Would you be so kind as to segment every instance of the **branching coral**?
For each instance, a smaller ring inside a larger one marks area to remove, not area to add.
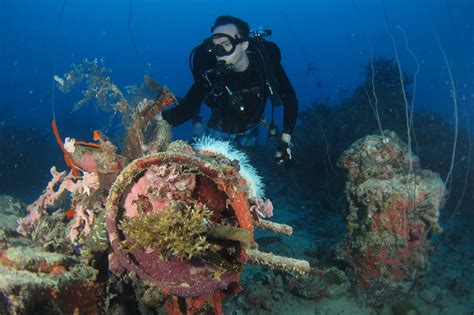
[[[198,257],[204,253],[210,246],[206,238],[206,234],[209,229],[209,224],[212,213],[206,206],[198,204],[192,205],[186,205],[182,203],[175,203],[165,208],[160,214],[151,213],[136,217],[124,219],[121,223],[121,227],[127,238],[124,246],[131,250],[137,247],[141,247],[150,251],[159,250],[163,259],[168,259],[174,256],[185,258]]]
[[[19,225],[17,229],[17,232],[24,236],[28,235],[35,224],[42,216],[46,214],[47,208],[53,206],[58,202],[64,198],[66,194],[66,187],[61,183],[70,175],[66,175],[66,171],[62,172],[58,172],[54,165],[50,170],[52,177],[53,177],[43,192],[43,193],[33,204],[28,205],[27,209],[29,213],[27,216],[19,220]],[[55,190],[55,187],[58,185],[60,186]]]
[[[86,236],[91,232],[94,222],[95,218],[95,214],[93,210],[88,209],[84,209],[82,205],[78,205],[75,209],[76,214],[75,214],[73,226],[71,228],[68,236],[71,242],[75,243],[80,235],[82,234]]]
[[[168,88],[161,86],[149,77],[151,76],[145,75],[145,82],[149,89],[155,91],[157,95],[154,101],[144,98],[138,105],[133,115],[130,126],[128,130],[125,142],[124,155],[130,159],[136,158],[142,155],[161,151],[165,150],[167,146],[172,140],[171,133],[171,126],[161,118],[161,111],[169,105],[177,103],[177,100],[173,94]],[[151,136],[147,136],[150,126],[153,126],[156,121],[156,128],[151,132]]]
[[[129,114],[129,109],[127,101],[118,87],[113,83],[108,75],[109,70],[104,67],[102,59],[88,60],[86,57],[81,64],[72,64],[72,70],[62,76],[54,76],[60,90],[65,93],[69,92],[85,80],[86,87],[82,92],[84,98],[76,103],[74,108],[77,110],[90,102],[94,100],[99,108],[106,111],[117,111],[121,113],[126,121]]]
[[[71,172],[66,175],[66,171],[58,172],[54,166],[53,166],[50,171],[53,177],[45,189],[42,195],[33,203],[27,207],[29,214],[25,217],[19,220],[19,225],[17,229],[17,232],[26,237],[31,232],[35,225],[47,212],[48,208],[58,206],[59,203],[66,198],[68,192],[74,194],[89,196],[96,191],[100,187],[98,175],[95,173],[90,173],[84,172],[82,178],[76,179]]]
[[[60,90],[65,93],[69,92],[80,84],[85,82],[85,87],[82,91],[83,98],[75,103],[74,109],[76,110],[91,102],[95,102],[96,106],[102,110],[121,114],[124,124],[127,128],[127,135],[125,141],[124,155],[131,160],[145,154],[164,150],[171,140],[171,126],[165,121],[161,119],[155,127],[155,118],[165,107],[178,102],[169,89],[156,83],[147,73],[144,78],[144,84],[137,86],[127,86],[125,95],[112,81],[108,74],[109,70],[104,67],[103,60],[96,59],[92,60],[84,59],[82,63],[71,65],[72,69],[62,76],[53,76]],[[157,93],[153,102],[147,96],[151,92]]]

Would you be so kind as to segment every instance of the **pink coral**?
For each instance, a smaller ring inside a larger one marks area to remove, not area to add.
[[[161,199],[157,198],[151,198],[147,193],[148,188],[149,190],[150,184],[144,175],[136,184],[134,184],[131,190],[127,195],[124,204],[124,208],[126,209],[125,216],[128,217],[135,217],[140,213],[139,208],[141,208],[142,213],[144,209],[140,207],[141,202],[140,204],[139,200],[144,196],[148,199],[150,208],[149,210],[153,209],[155,213],[159,213],[165,205],[165,201]]]
[[[263,200],[265,199],[258,197],[251,199],[251,203],[250,212],[255,214],[259,217],[261,218],[265,218],[273,216],[273,207],[272,202],[268,199]]]
[[[66,175],[66,171],[60,172],[57,171],[55,166],[53,166],[50,171],[53,177],[47,185],[41,196],[33,203],[27,206],[29,213],[26,217],[20,219],[17,231],[21,235],[26,236],[31,232],[34,226],[47,212],[47,208],[57,206],[66,196],[68,192],[74,194],[84,194],[89,196],[99,188],[99,178],[97,174],[84,172],[82,177],[80,179],[76,179],[71,172]]]
[[[126,217],[133,217],[140,213],[149,212],[160,213],[164,207],[174,200],[181,199],[185,196],[190,196],[195,187],[196,183],[195,175],[185,174],[180,174],[176,166],[162,165],[152,165],[145,173],[132,187],[125,199],[124,205]]]
[[[73,243],[77,241],[80,234],[87,236],[90,232],[92,228],[95,218],[95,214],[92,210],[84,209],[82,205],[78,205],[75,209],[76,214],[74,223],[70,230],[68,235],[70,239]]]
[[[62,183],[72,177],[70,172],[67,176],[65,171],[59,173],[54,165],[50,170],[50,172],[53,177],[46,187],[41,196],[33,203],[27,206],[29,213],[27,216],[20,219],[17,231],[20,235],[26,236],[30,233],[34,225],[46,212],[48,207],[51,207],[55,205],[65,197],[66,187]],[[61,185],[55,190],[54,188],[61,183]]]
[[[74,158],[74,160],[75,164],[81,169],[88,172],[97,172],[99,171],[99,167],[92,153],[84,153]]]
[[[100,185],[98,173],[93,173],[83,172],[83,176],[75,182],[71,179],[63,182],[62,184],[67,190],[73,194],[85,194],[89,196],[94,192],[99,189]]]

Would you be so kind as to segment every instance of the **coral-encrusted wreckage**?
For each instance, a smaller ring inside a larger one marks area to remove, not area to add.
[[[339,218],[339,213],[347,227],[347,232],[339,231],[340,239],[334,239],[333,244],[316,253],[328,260],[337,257],[337,264],[350,278],[354,295],[360,302],[378,306],[385,304],[394,306],[407,301],[407,295],[415,296],[421,282],[431,277],[418,277],[434,272],[431,263],[433,243],[439,247],[439,236],[432,242],[430,238],[440,232],[439,224],[446,224],[450,212],[462,203],[469,210],[472,203],[472,194],[463,194],[473,188],[472,171],[471,143],[468,130],[459,129],[458,146],[455,159],[451,165],[453,138],[455,127],[438,114],[413,109],[412,90],[410,86],[416,78],[400,72],[396,61],[382,57],[370,59],[362,73],[363,80],[350,96],[343,98],[336,107],[327,99],[300,111],[300,123],[296,128],[292,139],[299,166],[294,169],[294,185],[302,187],[303,197],[324,205],[321,210],[330,209],[333,216]],[[440,177],[449,179],[449,199]],[[305,192],[306,185],[313,187]]]
[[[126,130],[122,143],[114,143],[103,133],[94,131],[91,143],[71,138],[62,139],[55,118],[52,123],[53,132],[69,170],[59,171],[54,165],[50,171],[52,178],[39,198],[28,206],[0,195],[0,310],[0,314],[137,314],[154,314],[166,311],[170,314],[222,314],[222,299],[241,292],[240,275],[247,262],[297,275],[284,283],[281,271],[274,279],[268,279],[273,297],[282,295],[283,286],[294,295],[307,299],[334,298],[351,289],[366,302],[377,305],[402,299],[429,264],[431,250],[430,237],[440,231],[438,217],[446,198],[445,186],[437,173],[421,169],[418,159],[394,132],[386,131],[357,140],[340,157],[339,166],[346,171],[345,189],[347,234],[336,250],[337,258],[345,263],[344,271],[331,265],[324,269],[310,268],[309,262],[261,251],[253,236],[256,228],[291,236],[293,227],[268,220],[273,214],[273,204],[265,196],[262,180],[243,153],[231,147],[230,143],[204,137],[192,145],[182,141],[172,141],[171,126],[161,118],[161,110],[178,102],[168,89],[159,85],[146,75],[142,87],[129,87],[124,94],[111,80],[100,60],[86,60],[61,77],[55,76],[59,89],[65,93],[85,83],[84,99],[76,103],[76,109],[94,100],[98,108],[120,114]],[[256,283],[258,289],[242,295],[246,309],[267,304],[268,286]]]
[[[356,142],[339,158],[339,166],[347,172],[345,191],[347,202],[347,216],[348,234],[343,242],[339,245],[338,252],[341,258],[349,265],[350,273],[357,294],[368,302],[376,304],[386,301],[396,302],[402,300],[412,287],[416,278],[425,271],[429,263],[430,251],[429,237],[433,234],[439,233],[441,228],[438,224],[440,209],[445,200],[445,186],[437,173],[421,169],[418,158],[409,151],[407,146],[393,132],[385,131],[383,135],[370,135]]]
[[[10,313],[94,314],[126,311],[130,298],[138,310],[165,307],[170,314],[222,313],[222,297],[240,292],[239,274],[248,262],[301,275],[307,274],[311,268],[306,261],[260,252],[253,236],[256,227],[288,235],[292,233],[292,227],[266,220],[273,208],[271,202],[264,198],[262,181],[243,154],[232,149],[228,143],[206,138],[193,147],[182,141],[171,142],[171,128],[159,115],[164,108],[177,102],[172,93],[149,78],[145,78],[146,87],[157,95],[155,99],[144,98],[132,105],[111,81],[100,62],[85,60],[83,64],[73,66],[73,70],[62,77],[55,77],[61,90],[66,92],[85,80],[84,98],[78,106],[94,99],[100,107],[109,107],[122,114],[127,130],[122,152],[100,132],[94,132],[92,143],[68,138],[62,140],[55,119],[51,125],[70,171],[58,171],[55,167],[51,168],[52,179],[38,199],[27,207],[28,214],[19,220],[16,232],[11,228],[1,235],[0,266],[5,281],[1,281],[0,308]],[[137,296],[131,298],[127,295],[131,287]]]

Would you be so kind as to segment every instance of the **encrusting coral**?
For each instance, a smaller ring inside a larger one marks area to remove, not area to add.
[[[53,253],[46,251],[30,240],[24,239],[15,239],[7,250],[0,252],[0,314],[25,314],[36,313],[43,309],[49,314],[72,314],[78,310],[87,313],[97,313],[99,309],[99,304],[102,294],[102,285],[97,282],[98,270],[86,264],[82,264],[73,256],[57,252]]]
[[[24,213],[25,205],[21,201],[11,196],[7,195],[0,195],[0,230],[7,236],[16,234],[17,222],[22,215],[26,214]]]
[[[403,298],[412,287],[414,282],[426,269],[429,263],[430,249],[429,236],[440,231],[438,222],[440,208],[444,205],[445,187],[439,175],[428,170],[421,170],[418,158],[410,153],[406,145],[393,132],[385,131],[383,135],[370,135],[354,143],[340,158],[339,165],[347,171],[347,180],[345,190],[347,201],[346,219],[348,230],[348,235],[338,248],[338,254],[350,267],[350,275],[359,296],[363,296],[368,303],[377,303],[392,302]]]

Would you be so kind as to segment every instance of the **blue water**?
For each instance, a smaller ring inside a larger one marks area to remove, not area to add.
[[[277,43],[282,50],[282,63],[296,91],[301,112],[307,110],[315,103],[324,103],[334,108],[350,96],[363,79],[363,69],[372,57],[398,58],[403,72],[413,75],[419,63],[414,111],[440,114],[447,124],[454,127],[456,122],[470,134],[474,124],[474,0],[397,0],[375,1],[353,0],[321,1],[248,1],[190,1],[116,1],[108,0],[30,1],[0,0],[0,194],[9,194],[32,202],[50,178],[49,169],[51,165],[65,167],[62,155],[51,132],[52,102],[62,135],[90,141],[93,129],[117,131],[107,125],[109,114],[96,109],[92,104],[73,112],[73,103],[81,98],[79,90],[65,95],[53,87],[53,76],[68,73],[71,64],[79,63],[84,59],[103,59],[113,81],[120,88],[141,82],[149,65],[153,78],[159,83],[167,86],[178,96],[183,96],[193,82],[188,63],[189,51],[209,35],[215,16],[231,14],[248,21],[252,28],[262,27],[272,29],[273,33],[269,39]],[[192,135],[191,123],[187,123],[172,130],[176,139],[190,140]],[[466,154],[469,144],[465,139],[459,144]],[[461,186],[465,178],[453,178]],[[459,162],[471,158],[457,155]],[[277,121],[281,121],[281,109],[276,114]],[[413,84],[406,88],[413,95]],[[204,116],[210,112],[203,106]],[[437,171],[446,174],[446,169]]]
[[[295,87],[302,109],[315,101],[330,97],[336,103],[340,98],[340,89],[353,89],[361,79],[361,67],[367,63],[372,45],[374,56],[394,56],[387,30],[381,1],[342,1],[332,2],[284,1],[260,2],[243,1],[230,5],[217,1],[196,2],[178,1],[157,4],[153,1],[66,1],[63,14],[59,16],[63,1],[5,1],[1,3],[2,41],[0,61],[2,72],[0,79],[2,91],[1,110],[3,123],[47,130],[50,118],[51,80],[52,74],[64,74],[72,63],[78,63],[85,58],[103,58],[107,67],[112,69],[113,79],[119,86],[136,83],[141,80],[146,64],[151,63],[155,80],[168,86],[178,95],[183,95],[192,82],[187,60],[190,50],[209,34],[209,29],[215,17],[221,14],[232,14],[247,20],[254,29],[260,26],[271,28],[274,32],[270,39],[278,43],[283,53],[283,63]],[[449,90],[449,78],[436,40],[438,36],[446,53],[456,81],[460,106],[472,104],[473,37],[472,14],[474,4],[470,1],[384,1],[404,72],[414,72],[414,60],[406,50],[402,33],[395,27],[402,26],[407,36],[410,47],[419,60],[421,68],[419,75],[417,109],[427,109],[441,112],[449,117],[452,112]],[[57,95],[58,119],[64,120],[70,111],[67,97]],[[131,3],[133,7],[131,30],[136,42],[136,51],[128,27]],[[318,69],[308,78],[305,74],[308,64],[314,64]],[[314,81],[322,81],[321,89],[314,88]],[[101,122],[89,120],[91,127]],[[71,130],[77,131],[77,126],[71,126]]]

